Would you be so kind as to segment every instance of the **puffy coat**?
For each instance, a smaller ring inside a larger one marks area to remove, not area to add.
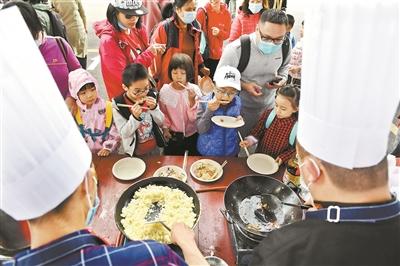
[[[234,18],[231,29],[230,34],[228,41],[231,42],[235,41],[237,39],[242,35],[246,34],[250,34],[254,32],[258,23],[262,11],[256,14],[247,14],[240,10],[239,9],[238,15]]]

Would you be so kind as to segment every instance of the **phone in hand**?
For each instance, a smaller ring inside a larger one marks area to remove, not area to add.
[[[279,83],[282,79],[282,77],[277,77],[275,78],[269,82],[272,86],[274,83]]]

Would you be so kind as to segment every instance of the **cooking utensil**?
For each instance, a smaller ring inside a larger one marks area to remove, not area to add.
[[[159,220],[156,220],[152,221],[147,221],[146,224],[150,224],[159,223],[163,225],[169,232],[171,232],[171,228],[166,225],[164,221]]]
[[[271,211],[266,208],[261,208],[263,207],[254,210],[254,212],[255,216],[261,221],[265,223],[273,222],[271,223],[273,223],[277,221],[276,215]]]
[[[246,153],[247,157],[251,156],[250,155],[249,151],[248,151],[247,147],[244,147],[244,149]],[[243,141],[243,139],[241,134],[239,130],[238,132],[239,137],[241,141],[242,143]]]
[[[200,215],[201,210],[200,203],[199,199],[196,193],[190,186],[185,183],[173,178],[165,177],[152,177],[150,178],[143,179],[137,182],[132,185],[122,193],[116,205],[115,209],[114,218],[117,226],[120,231],[129,239],[129,237],[125,233],[124,228],[121,222],[122,218],[121,215],[122,209],[128,205],[132,199],[134,194],[141,188],[145,187],[149,185],[153,185],[166,186],[172,188],[177,188],[185,192],[188,196],[193,198],[194,206],[193,210],[196,215],[196,220],[193,226],[193,228],[197,225]]]
[[[171,230],[164,222],[159,219],[160,213],[163,207],[160,202],[154,202],[150,207],[147,212],[144,219],[146,220],[146,224],[160,223],[161,224],[169,231],[171,231]]]
[[[223,171],[223,167],[227,164],[227,160],[225,160],[221,165],[221,169],[217,170],[211,179],[214,179],[217,175]]]
[[[257,218],[254,210],[259,209],[262,203],[262,199],[261,195],[266,194],[271,194],[275,195],[284,202],[289,202],[300,205],[301,202],[297,195],[286,185],[274,178],[260,175],[249,175],[238,178],[229,185],[225,191],[224,196],[224,201],[225,211],[228,216],[228,222],[231,222],[238,226],[245,234],[252,238],[260,240],[269,234],[268,233],[276,228],[296,221],[302,219],[302,209],[295,207],[289,207],[283,208],[278,212],[274,212],[276,219],[275,223],[266,223]]]
[[[261,197],[262,204],[267,204],[267,209],[273,211],[279,207],[281,205],[285,205],[299,208],[304,209],[308,209],[312,207],[312,206],[309,205],[295,204],[281,201],[278,197],[272,194],[262,194],[262,199]]]

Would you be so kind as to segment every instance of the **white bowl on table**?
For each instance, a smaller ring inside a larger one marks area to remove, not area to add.
[[[213,160],[209,159],[200,159],[193,163],[190,168],[190,172],[193,178],[194,178],[199,181],[204,182],[213,182],[218,180],[222,177],[223,173],[223,170],[220,164],[217,162]],[[200,176],[196,175],[196,169],[201,166],[206,166],[209,165],[215,168],[216,173],[212,179],[203,178]]]
[[[187,180],[187,175],[185,171],[180,167],[175,165],[167,165],[159,168],[154,172],[153,177],[168,177],[175,178],[182,181],[182,182],[186,182]]]
[[[146,165],[144,161],[142,159],[134,157],[129,157],[118,160],[114,165],[113,164],[112,172],[114,176],[118,179],[126,181],[135,179],[139,177],[144,173],[146,169]]]

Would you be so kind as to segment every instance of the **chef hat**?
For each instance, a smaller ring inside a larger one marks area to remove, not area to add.
[[[348,0],[346,1],[315,1],[305,14],[304,51],[302,73],[302,93],[300,103],[298,137],[298,141],[308,152],[325,161],[348,169],[374,166],[385,157],[391,122],[399,99],[399,2],[394,0],[382,1]]]
[[[40,217],[53,209],[74,192],[82,181],[91,164],[91,154],[86,144],[80,134],[66,106],[54,80],[25,23],[16,7],[0,11],[0,63],[1,113],[2,122],[1,131],[1,191],[0,208],[17,220],[24,220]],[[13,31],[8,27],[13,24]]]

